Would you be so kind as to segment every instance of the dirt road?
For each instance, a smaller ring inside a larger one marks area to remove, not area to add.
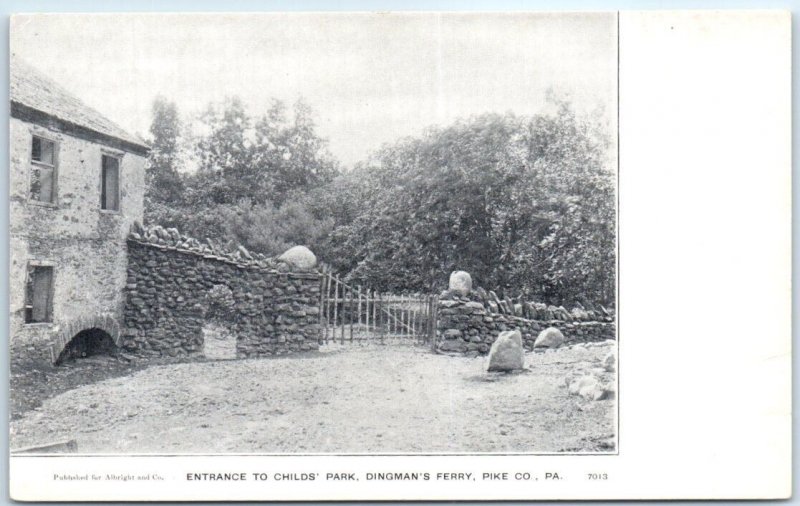
[[[616,400],[590,402],[568,394],[563,378],[575,368],[596,366],[609,347],[578,348],[526,355],[527,372],[516,374],[486,374],[484,357],[472,358],[441,356],[419,348],[391,346],[345,346],[307,355],[270,359],[236,360],[154,366],[127,376],[79,387],[45,401],[43,405],[11,423],[11,449],[76,438],[80,453],[380,453],[613,451]]]

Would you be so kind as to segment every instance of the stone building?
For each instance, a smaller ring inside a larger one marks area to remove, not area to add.
[[[126,237],[133,222],[142,220],[145,164],[148,146],[73,96],[41,72],[21,61],[12,59],[10,77],[10,338],[12,361],[21,355],[54,363],[65,350],[73,351],[76,346],[118,343],[126,277],[127,252]]]

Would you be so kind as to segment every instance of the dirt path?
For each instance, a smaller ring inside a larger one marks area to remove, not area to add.
[[[20,448],[69,438],[76,439],[80,453],[380,453],[613,451],[615,401],[588,402],[568,394],[563,377],[576,368],[596,365],[609,348],[576,348],[526,356],[528,372],[510,375],[485,373],[485,358],[442,357],[414,347],[343,347],[309,355],[272,359],[223,361],[155,366],[126,377],[116,378],[74,389],[50,399],[11,424],[11,448]]]

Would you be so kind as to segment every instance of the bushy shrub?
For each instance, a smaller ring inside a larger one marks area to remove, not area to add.
[[[231,321],[234,312],[235,302],[232,291],[225,285],[218,284],[213,286],[206,295],[206,312],[205,316],[207,320],[217,323],[227,322]]]

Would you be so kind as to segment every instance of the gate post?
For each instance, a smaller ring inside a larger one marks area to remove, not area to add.
[[[435,352],[436,350],[436,341],[438,322],[438,296],[432,295],[430,298],[431,318],[430,319],[430,336],[431,350]]]
[[[325,280],[324,267],[320,273],[320,284],[319,311],[319,323],[318,344],[323,346],[324,342],[323,331],[326,335],[327,325],[327,320],[324,314],[324,300],[325,284]]]
[[[385,330],[383,325],[385,318],[383,312],[384,308],[382,295],[380,292],[378,295],[379,310],[378,313],[379,317],[380,337],[380,342],[383,346],[384,342],[384,334]]]

